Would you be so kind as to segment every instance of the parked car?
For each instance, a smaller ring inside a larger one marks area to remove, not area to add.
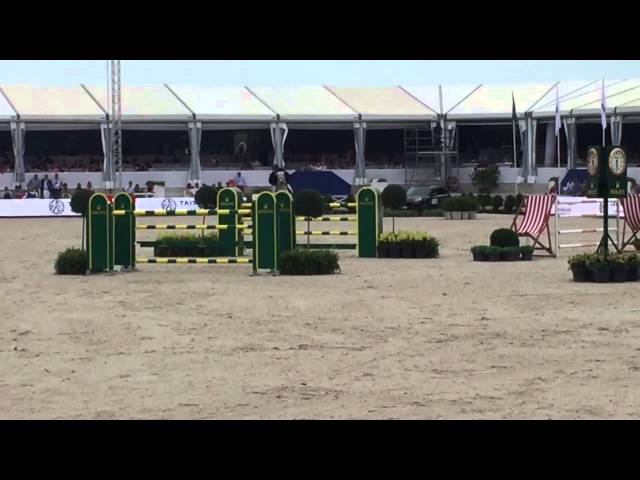
[[[428,186],[424,186],[410,187],[407,192],[407,209],[414,210],[421,210],[442,208],[442,201],[451,196],[447,188],[441,185],[432,185]]]

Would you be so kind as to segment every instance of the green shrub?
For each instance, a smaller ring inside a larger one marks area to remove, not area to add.
[[[56,274],[65,275],[85,275],[88,268],[88,260],[86,252],[81,249],[71,247],[59,253],[54,266]]]
[[[88,213],[88,209],[89,201],[94,192],[90,190],[86,189],[82,189],[75,191],[70,200],[70,206],[72,211],[85,217],[86,217]]]
[[[425,258],[437,258],[439,255],[440,242],[435,238],[425,232],[409,231],[400,231],[398,232],[385,232],[380,235],[378,241],[378,245],[382,247],[404,247],[425,248]]]
[[[510,247],[505,247],[501,248],[501,259],[506,259],[510,257],[515,258],[519,258],[520,256],[520,249],[521,248],[512,246]]]
[[[496,195],[491,199],[491,204],[493,208],[493,210],[497,212],[499,209],[503,204],[503,199],[500,195]]]
[[[515,208],[518,209],[519,209],[524,198],[522,194],[518,193],[515,197],[516,202],[515,203]]]
[[[402,208],[406,205],[406,190],[400,185],[396,185],[392,184],[385,187],[382,193],[382,202],[384,207],[395,210]]]
[[[329,250],[319,250],[295,249],[295,250],[284,252],[281,257],[280,262],[280,273],[283,275],[312,275],[333,274],[340,271],[337,253]]]
[[[593,254],[589,254],[584,253],[578,254],[572,256],[568,258],[567,262],[570,268],[587,268],[587,264],[592,255]]]
[[[626,261],[627,265],[632,266],[636,266],[640,265],[640,257],[639,255],[635,253],[631,253],[631,254],[627,256]]]
[[[219,249],[218,237],[216,231],[209,234],[202,235],[192,234],[167,234],[159,236],[157,239],[154,251],[154,255],[158,257],[213,257],[218,255]]]
[[[486,194],[484,194],[478,196],[478,201],[480,205],[483,209],[490,205],[491,203],[491,199],[490,195]]]
[[[476,212],[478,209],[478,202],[475,197],[467,196],[460,196],[458,197],[451,197],[446,199],[443,204],[443,210],[449,212]]]
[[[199,208],[204,209],[215,209],[217,204],[217,190],[214,186],[210,186],[206,185],[199,188],[196,193],[194,199]]]
[[[478,186],[480,190],[488,193],[497,186],[497,182],[500,174],[499,170],[497,166],[491,166],[486,168],[478,168],[472,173],[471,178],[473,184]]]
[[[316,190],[310,189],[304,189],[294,193],[294,203],[295,215],[314,218],[322,216],[324,209],[324,199],[320,193]]]
[[[520,253],[525,254],[533,254],[534,250],[534,247],[529,245],[524,245],[526,246],[521,246],[519,247]]]
[[[502,228],[493,231],[490,237],[490,245],[497,247],[519,247],[519,238],[515,232],[507,228]]]
[[[512,195],[507,195],[504,201],[504,208],[505,212],[510,213],[512,213],[516,206],[516,198]]]
[[[431,210],[423,210],[421,216],[424,217],[443,217],[444,215],[444,211],[440,209],[435,209]]]

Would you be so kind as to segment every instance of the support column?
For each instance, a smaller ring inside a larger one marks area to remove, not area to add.
[[[193,184],[200,181],[201,173],[201,164],[200,155],[201,147],[202,125],[200,122],[191,122],[188,124],[190,157],[189,179],[188,181]]]
[[[528,137],[529,157],[527,179],[527,183],[534,183],[537,175],[536,154],[536,140],[537,120],[532,118],[531,116],[527,116],[529,131]]]
[[[547,123],[546,129],[545,140],[544,167],[553,167],[557,165],[556,160],[556,146],[555,125],[552,123]]]
[[[24,122],[11,122],[10,126],[11,130],[12,141],[14,157],[14,186],[24,186],[26,182],[25,168],[24,161],[24,156],[26,144],[26,126]]]
[[[611,130],[612,146],[621,146],[622,130],[622,115],[615,115],[611,117]]]
[[[451,152],[454,148],[455,143],[456,125],[456,121],[447,121],[443,120],[442,131],[443,138],[442,142],[443,150],[442,159],[440,169],[440,174],[443,182],[448,181],[449,171],[449,165],[447,152]]]
[[[273,164],[280,168],[285,168],[284,157],[284,147],[288,130],[286,124],[282,122],[275,122],[270,124],[270,130],[274,155]]]
[[[567,169],[571,169],[575,168],[577,153],[577,127],[575,122],[575,118],[566,118],[563,120],[565,132],[567,140]]]
[[[521,169],[521,176],[526,184],[529,171],[529,153],[530,155],[529,146],[529,134],[528,123],[526,119],[524,120],[518,120],[518,124],[521,134],[521,143],[522,159],[520,167]]]
[[[109,123],[101,123],[100,127],[103,153],[104,157],[103,162],[103,184],[105,189],[113,189],[115,185],[115,170],[113,162],[112,150],[113,142],[113,131]]]
[[[355,150],[356,154],[353,185],[357,186],[362,185],[366,185],[366,172],[365,157],[366,135],[366,123],[362,122],[354,122],[354,128]]]

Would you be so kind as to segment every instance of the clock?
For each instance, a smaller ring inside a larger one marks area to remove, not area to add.
[[[599,157],[597,148],[590,148],[587,153],[587,170],[590,176],[597,176],[599,166],[598,164]]]
[[[622,175],[625,171],[626,167],[626,156],[623,149],[619,147],[614,147],[610,152],[608,158],[608,166],[610,171],[614,176],[618,176]]]

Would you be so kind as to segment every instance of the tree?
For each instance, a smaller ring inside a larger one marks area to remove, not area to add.
[[[294,206],[295,214],[301,216],[308,218],[315,218],[319,217],[323,214],[324,200],[323,196],[318,191],[311,189],[304,189],[295,193],[294,198]],[[307,232],[310,232],[310,221],[307,219]],[[309,244],[309,233],[307,233],[307,247]]]
[[[391,184],[386,187],[385,188],[382,193],[382,201],[384,208],[392,210],[398,210],[406,205],[406,190],[400,185]],[[392,214],[392,232],[395,233],[395,216]]]

